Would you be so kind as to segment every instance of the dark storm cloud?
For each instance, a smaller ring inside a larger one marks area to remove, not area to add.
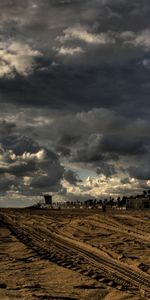
[[[30,188],[34,190],[33,191],[34,193],[43,192],[47,191],[56,192],[61,189],[61,185],[60,181],[62,178],[62,177],[64,170],[62,166],[61,168],[58,164],[57,166],[51,166],[51,167],[47,175],[45,176],[46,175],[35,176],[31,181]]]
[[[131,136],[130,138],[123,136],[105,136],[102,142],[102,148],[104,152],[107,151],[105,152],[115,153],[121,155],[134,155],[145,154],[147,151],[144,145],[144,141],[134,137],[134,140]]]
[[[56,147],[63,147],[72,150],[75,155],[73,155],[73,159],[80,161],[96,161],[104,159],[104,154],[121,155],[125,156],[130,155],[130,156],[144,154],[148,151],[146,145],[149,146],[149,127],[147,121],[138,120],[126,119],[121,117],[108,110],[101,110],[93,110],[86,113],[80,113],[76,115],[72,115],[65,117],[60,118],[54,121],[50,126],[51,131],[49,137],[54,140]]]
[[[137,140],[136,138],[132,139],[133,138],[122,137],[121,135],[117,136],[108,136],[100,137],[96,135],[91,135],[89,138],[89,142],[78,149],[77,150],[72,156],[71,161],[78,162],[97,163],[100,161],[107,161],[111,160],[115,161],[120,159],[119,158],[122,156],[131,156],[142,155],[146,153],[147,153],[147,151],[144,144],[144,141]]]
[[[103,174],[107,177],[109,177],[117,173],[116,172],[116,171],[113,165],[102,162],[96,170],[96,172],[98,175]]]
[[[3,175],[5,174],[1,175],[0,173],[0,196],[2,193],[2,195],[9,191],[11,187],[11,186],[16,184],[16,181],[14,177],[7,175],[9,174]]]
[[[5,115],[0,124],[0,141],[2,145],[0,171],[4,177],[3,181],[4,191],[9,185],[13,189],[32,194],[51,189],[52,191],[61,190],[61,179],[64,178],[72,184],[76,184],[78,179],[72,171],[65,172],[59,161],[59,157],[65,163],[89,165],[99,173],[111,177],[117,173],[118,164],[122,165],[122,172],[136,178],[148,180],[149,172],[145,165],[149,162],[149,102],[150,86],[149,82],[150,74],[150,23],[149,19],[150,9],[150,4],[148,0],[99,0],[85,0],[81,1],[75,0],[29,0],[25,1],[13,0],[0,1],[0,93],[1,113]],[[145,166],[143,172],[139,164],[139,160]],[[137,163],[137,168],[130,166]],[[9,110],[13,112],[11,117]],[[23,177],[31,177],[24,180]]]
[[[140,180],[150,180],[150,170],[149,166],[143,165],[139,166],[132,166],[128,168],[128,171],[130,175],[131,176]]]
[[[58,144],[55,148],[58,154],[59,152],[60,156],[65,157],[69,157],[71,154],[71,150],[69,148],[59,145]]]
[[[148,81],[150,71],[142,65],[143,59],[149,54],[145,52],[145,48],[148,43],[148,33],[144,35],[143,31],[149,28],[149,13],[150,5],[146,0],[141,2],[136,0],[131,3],[128,1],[89,1],[63,1],[28,1],[24,3],[17,1],[7,2],[1,5],[3,15],[7,14],[7,24],[14,17],[18,25],[15,38],[20,40],[19,29],[25,36],[25,42],[36,49],[43,53],[43,57],[38,61],[33,73],[27,78],[17,75],[13,79],[1,78],[0,85],[2,96],[2,101],[7,101],[24,105],[41,106],[45,105],[50,107],[73,109],[88,109],[92,107],[114,107],[122,111],[126,109],[127,103],[132,110],[136,103],[135,113],[140,113],[142,107],[143,111],[148,104],[149,87],[144,88]],[[83,53],[76,55],[58,55],[62,47],[72,49],[79,47],[83,47]],[[63,39],[66,35],[66,39],[62,43],[57,40],[58,36]],[[41,34],[40,29],[46,22],[45,29]],[[81,10],[76,19],[77,10]],[[38,41],[40,36],[42,43]],[[78,28],[77,32],[74,30]]]
[[[77,136],[73,135],[75,136],[68,135],[64,135],[60,140],[60,142],[59,140],[60,144],[67,146],[70,146],[75,144],[79,141],[80,137],[81,136]]]
[[[9,132],[8,136],[6,130],[1,139],[0,158],[0,176],[2,177],[1,184],[1,193],[3,193],[7,190],[8,191],[16,191],[20,192],[24,194],[28,194],[39,195],[43,190],[43,192],[51,190],[52,191],[57,191],[62,187],[60,182],[63,177],[64,169],[60,164],[58,155],[50,150],[46,148],[40,147],[37,142],[32,139],[25,136],[16,135]],[[8,123],[6,127],[7,129]],[[1,123],[4,124],[4,122]]]
[[[21,105],[37,106],[48,106],[51,108],[64,109],[74,109],[78,110],[83,109],[89,109],[93,107],[113,107],[120,110],[123,114],[123,109],[127,111],[126,106],[128,104],[130,108],[134,108],[133,113],[140,113],[140,109],[145,110],[148,103],[148,98],[149,90],[148,79],[150,74],[150,70],[139,64],[136,60],[135,62],[128,64],[121,67],[119,66],[106,66],[104,65],[97,70],[97,67],[91,67],[86,70],[82,67],[76,66],[73,67],[69,66],[58,66],[47,71],[37,72],[38,71],[26,78],[18,76],[13,79],[1,78],[0,81],[1,97],[2,101],[7,101],[13,103],[17,103]],[[138,61],[144,59],[142,56]],[[135,108],[135,103],[137,104]]]
[[[12,122],[8,122],[4,120],[0,121],[0,134],[1,136],[6,135],[8,135],[12,133],[16,127],[16,124]]]
[[[76,173],[71,170],[66,170],[64,173],[64,179],[70,183],[71,184],[75,185],[79,182],[81,182],[81,181]]]
[[[33,172],[37,171],[38,169],[35,162],[33,161],[26,162],[24,161],[17,161],[14,163],[11,159],[9,162],[10,164],[8,166],[4,167],[0,167],[0,174],[11,174],[17,177],[24,176],[29,176],[33,174]]]
[[[56,67],[55,70],[45,71],[38,73],[37,72],[27,78],[23,78],[18,76],[13,79],[0,78],[1,101],[27,106],[38,107],[44,107],[59,109],[75,110],[77,111],[90,109],[94,107],[102,107],[114,109],[121,113],[123,115],[134,115],[133,116],[144,114],[149,105],[149,96],[150,88],[148,79],[150,75],[150,69],[146,69],[135,62],[129,66],[127,65],[120,67],[103,66],[98,70],[91,68],[84,70],[84,68],[61,66]]]
[[[94,109],[87,112],[72,113],[64,114],[59,116],[55,115],[54,120],[51,114],[52,121],[46,125],[43,123],[44,125],[40,127],[34,125],[34,131],[36,127],[37,139],[43,143],[49,143],[55,152],[56,151],[63,159],[76,163],[90,163],[96,169],[99,165],[104,169],[101,163],[109,163],[115,170],[115,164],[122,159],[130,159],[135,161],[140,159],[148,161],[146,157],[149,155],[149,146],[150,142],[149,137],[149,122],[147,119],[139,118],[134,119],[132,118],[125,118],[117,113],[107,109]],[[48,120],[46,116],[41,117],[41,122]],[[105,174],[107,175],[107,170],[110,166],[106,166]],[[112,174],[112,170],[110,168],[110,175]],[[34,132],[32,127],[31,133]],[[34,118],[32,122],[35,122]]]
[[[26,136],[23,136],[19,134],[15,134],[6,136],[4,136],[0,138],[0,142],[1,142],[5,150],[12,150],[17,155],[21,155],[25,152],[28,152],[33,153],[37,152],[40,148],[37,142]]]

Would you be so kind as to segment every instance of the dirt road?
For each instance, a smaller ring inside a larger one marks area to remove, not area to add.
[[[149,265],[148,258],[144,256],[139,258],[137,255],[137,244],[143,246],[146,254],[150,246],[149,242],[150,238],[150,234],[148,231],[149,216],[144,216],[140,219],[136,216],[122,214],[119,218],[119,214],[109,214],[106,219],[104,215],[100,215],[95,213],[91,215],[77,215],[71,212],[71,217],[67,212],[59,213],[51,212],[41,213],[29,211],[18,212],[14,211],[3,211],[0,216],[2,225],[7,227],[16,238],[25,245],[41,259],[48,261],[64,269],[71,270],[76,274],[83,275],[98,284],[102,284],[110,291],[114,289],[124,295],[128,294],[128,298],[122,298],[121,294],[119,299],[150,299],[150,284]],[[123,248],[128,247],[129,241],[132,254],[124,259],[123,251],[119,253],[114,246],[114,236],[118,237],[117,243],[122,245],[123,238],[127,241]],[[142,230],[139,226],[140,221],[146,231]],[[79,299],[88,299],[88,295],[83,298],[82,294]],[[102,244],[99,246],[99,239]],[[135,226],[132,225],[135,221]],[[104,297],[99,299],[105,299]]]

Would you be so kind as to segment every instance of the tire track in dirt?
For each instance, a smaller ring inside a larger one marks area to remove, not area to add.
[[[126,234],[126,235],[131,236],[137,239],[139,239],[145,242],[149,243],[150,241],[150,234],[144,234],[144,232],[140,230],[136,229],[132,229],[134,228],[131,226],[125,225],[120,222],[116,221],[112,220],[114,219],[107,220],[103,220],[105,219],[100,220],[96,218],[92,218],[90,221],[90,217],[89,220],[90,222],[91,220],[91,224],[94,220],[94,224],[95,224],[100,227],[106,229],[110,231]]]
[[[144,274],[144,273],[133,270],[124,265],[106,257],[100,255],[101,253],[95,250],[90,246],[84,245],[84,243],[78,243],[70,239],[65,238],[55,233],[51,233],[51,231],[47,229],[38,227],[38,223],[36,228],[29,227],[25,224],[21,226],[12,221],[11,218],[5,215],[2,218],[5,224],[22,242],[26,244],[35,251],[46,258],[59,264],[77,271],[81,272],[86,275],[95,277],[95,279],[104,281],[104,283],[116,287],[121,284],[122,289],[128,290],[132,292],[135,290],[137,294],[140,285],[149,295],[150,293],[150,276]]]

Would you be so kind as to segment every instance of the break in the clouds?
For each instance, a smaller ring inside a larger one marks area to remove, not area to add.
[[[59,199],[97,197],[138,193],[145,188],[149,188],[150,174],[149,166],[150,158],[149,114],[150,76],[150,23],[149,19],[150,3],[146,0],[121,0],[82,1],[74,0],[61,1],[57,0],[29,0],[24,2],[17,0],[5,0],[0,3],[0,142],[0,187],[1,199],[7,203],[7,198],[22,199],[36,197],[45,192],[54,193]]]

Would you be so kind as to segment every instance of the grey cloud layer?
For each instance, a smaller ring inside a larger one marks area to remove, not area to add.
[[[18,192],[25,194],[29,194],[38,195],[43,192],[51,190],[52,191],[57,191],[62,188],[60,182],[63,177],[64,169],[60,164],[58,156],[52,151],[40,146],[40,145],[31,138],[25,136],[21,136],[19,133],[15,133],[15,126],[6,122],[2,122],[2,126],[6,128],[6,130],[3,129],[3,133],[0,138],[1,149],[0,150],[0,167],[1,189],[1,194],[11,191]],[[10,127],[12,128],[13,132],[10,132]],[[9,133],[6,132],[9,127]]]
[[[91,167],[99,174],[103,173],[107,178],[124,171],[124,178],[133,177],[143,180],[149,180],[150,137],[149,133],[150,107],[149,97],[150,93],[150,57],[149,53],[150,47],[150,4],[148,0],[99,0],[79,0],[44,0],[11,1],[7,0],[0,3],[0,100],[1,107],[0,140],[2,147],[0,171],[2,190],[6,191],[8,187],[27,193],[29,186],[32,194],[50,189],[54,191],[62,189],[61,178],[74,185],[78,184],[80,178],[71,170],[65,171],[62,164],[78,164]],[[43,148],[44,153],[40,161],[36,156]],[[27,161],[25,153],[30,153],[31,157]]]
[[[14,79],[6,76],[0,80],[1,96],[2,101],[7,101],[24,105],[29,105],[38,106],[44,105],[55,108],[80,109],[80,108],[87,109],[94,107],[114,107],[124,111],[127,103],[131,111],[134,107],[136,102],[136,113],[140,113],[141,109],[145,109],[148,104],[149,86],[148,81],[150,69],[146,63],[149,59],[149,54],[148,50],[150,46],[149,33],[149,14],[150,6],[147,1],[132,1],[132,4],[127,1],[81,1],[68,1],[64,2],[54,1],[29,1],[22,3],[14,0],[5,4],[1,4],[1,11],[3,22],[2,37],[13,44],[15,40],[18,44],[16,56],[18,56],[17,64],[13,64],[15,75]],[[14,33],[11,34],[8,24],[14,21]],[[10,53],[7,62],[7,68],[12,66]],[[25,57],[22,51],[23,47],[28,47],[28,52]],[[29,72],[28,78],[24,77],[24,72]],[[9,51],[8,47],[4,46],[4,52]]]
[[[56,113],[55,117],[51,111],[51,118],[49,119],[47,115],[49,113],[43,111],[43,116],[32,118],[32,112],[29,120],[29,113],[28,116],[28,121],[30,124],[30,129],[28,130],[27,121],[20,128],[13,123],[2,122],[3,127],[12,127],[13,132],[10,135],[6,134],[1,140],[4,148],[10,150],[14,151],[17,155],[21,155],[25,152],[36,153],[41,149],[38,143],[52,149],[59,155],[61,160],[66,162],[67,161],[71,163],[90,164],[93,169],[98,173],[102,173],[107,176],[111,176],[117,172],[123,161],[128,161],[127,166],[121,165],[125,172],[131,174],[129,167],[133,167],[138,161],[138,165],[145,163],[145,166],[149,161],[149,151],[150,147],[149,130],[149,121],[141,118],[126,118],[108,109],[94,109],[88,112],[70,113],[63,113],[63,116]],[[67,172],[63,175],[68,181],[77,182],[75,175]],[[22,135],[26,132],[30,133],[30,138]],[[26,113],[24,113],[24,117],[22,113],[22,119],[26,117]],[[14,133],[20,130],[20,134]],[[37,141],[33,140],[33,136]],[[35,167],[33,163],[31,167]],[[149,179],[148,175],[145,179]]]

